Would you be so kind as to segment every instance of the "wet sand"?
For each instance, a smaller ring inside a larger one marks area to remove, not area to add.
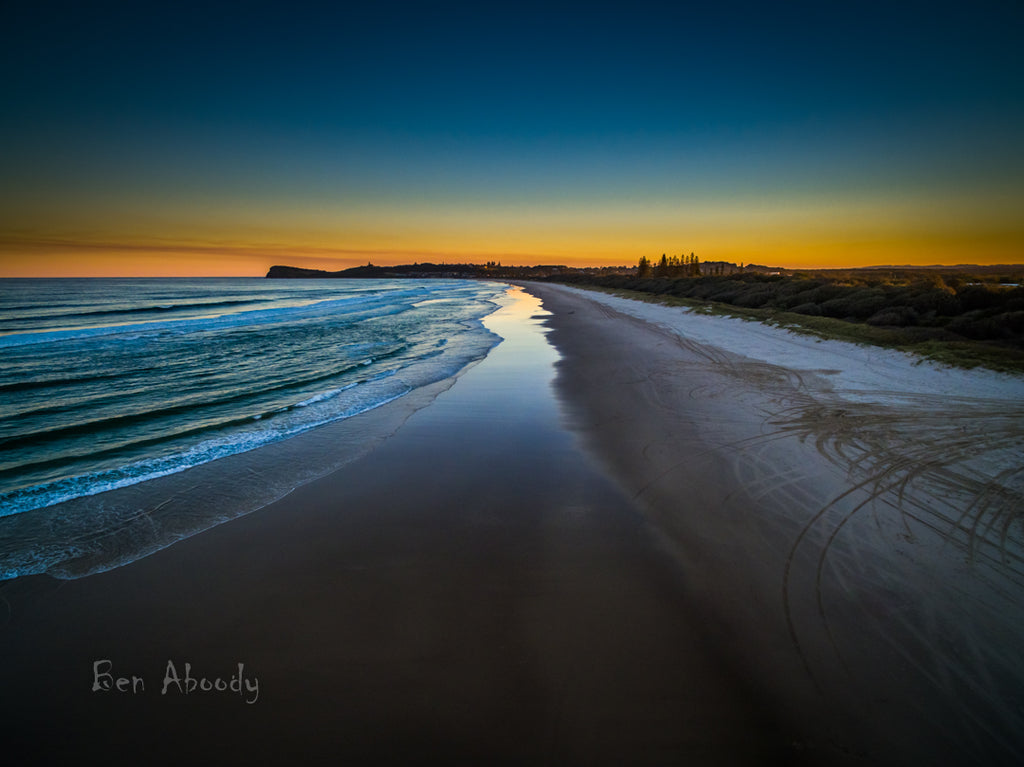
[[[255,763],[761,764],[790,762],[795,754],[787,722],[706,635],[679,582],[680,572],[635,507],[564,426],[566,414],[552,386],[555,353],[542,337],[536,301],[525,297],[488,321],[507,340],[368,454],[326,477],[309,483],[271,505],[114,570],[64,582],[39,575],[6,583],[2,654],[5,755],[34,762]],[[206,677],[229,689],[182,693],[174,683],[161,695],[170,660],[177,676]],[[91,690],[99,662],[101,684],[124,676],[126,692]],[[368,422],[390,415],[383,409],[356,417]]]
[[[112,571],[64,581],[38,576],[2,584],[6,610],[0,640],[5,755],[37,761],[260,763],[769,764],[1012,764],[1021,756],[1022,646],[1018,534],[1012,524],[1000,545],[970,542],[947,518],[976,499],[944,473],[941,483],[870,426],[881,421],[925,438],[935,426],[866,405],[841,409],[812,371],[795,372],[721,352],[561,287],[527,285],[553,314],[537,319],[538,302],[524,297],[488,321],[506,340],[420,411],[395,403],[351,419],[346,433],[392,434],[363,456],[259,510]],[[169,659],[181,675],[230,678],[244,662],[244,679],[259,682],[258,700],[233,690],[160,694]],[[95,660],[111,659],[113,674],[144,679],[140,692],[92,692]]]

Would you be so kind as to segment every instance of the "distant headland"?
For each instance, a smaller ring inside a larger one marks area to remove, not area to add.
[[[500,279],[515,278],[524,279],[549,277],[566,273],[605,274],[629,273],[635,271],[635,267],[605,267],[580,269],[559,265],[519,266],[503,266],[495,261],[482,264],[445,264],[423,263],[389,266],[378,266],[369,264],[338,271],[329,271],[281,265],[272,266],[267,273],[266,278],[297,278],[301,279],[318,278],[483,278]]]

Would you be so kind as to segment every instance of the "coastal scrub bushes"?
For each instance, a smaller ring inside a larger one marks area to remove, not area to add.
[[[917,325],[921,317],[916,310],[909,306],[895,306],[893,307],[886,307],[880,310],[866,320],[867,324],[876,326],[907,327]]]
[[[787,275],[739,271],[725,275],[659,277],[650,271],[642,278],[635,274],[563,275],[553,278],[563,282],[666,296],[703,305],[710,303],[773,314],[781,313],[826,318],[893,331],[892,338],[919,341],[979,341],[1024,351],[1024,287],[983,281],[961,273],[946,275],[929,272],[882,273],[849,271],[837,276],[808,273]]]

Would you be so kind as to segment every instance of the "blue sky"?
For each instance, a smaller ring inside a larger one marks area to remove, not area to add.
[[[4,112],[0,119],[5,172],[0,180],[0,258],[14,265],[44,250],[70,269],[87,270],[100,242],[137,252],[145,243],[182,244],[181,270],[197,267],[191,255],[206,245],[228,271],[287,253],[327,266],[429,253],[453,259],[631,263],[640,255],[696,250],[711,258],[798,265],[874,262],[1020,261],[1024,165],[1024,73],[1019,42],[1024,10],[1020,3],[439,3],[175,5],[108,3],[82,5],[39,2],[10,9],[3,33]]]

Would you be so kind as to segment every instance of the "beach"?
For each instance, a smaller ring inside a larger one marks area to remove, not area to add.
[[[0,583],[4,614],[0,645],[6,751],[16,761],[204,762],[608,764],[1012,764],[1024,757],[1024,636],[1020,465],[1024,385],[1009,376],[930,369],[882,352],[825,343],[729,318],[711,318],[552,285],[525,283],[484,324],[504,340],[459,375],[312,433],[178,474],[174,494],[202,469],[204,487],[245,465],[258,473],[338,447],[348,461],[260,508],[114,569],[65,580],[39,575]]]
[[[813,762],[991,764],[1019,762],[1024,667],[1016,653],[1024,627],[1018,596],[1022,584],[1021,469],[1024,387],[1019,377],[935,367],[896,352],[800,336],[783,329],[567,288],[535,288],[553,314],[551,341],[560,349],[559,382],[575,427],[636,502],[684,571],[691,603],[704,611],[706,628],[716,643],[792,720]]]

